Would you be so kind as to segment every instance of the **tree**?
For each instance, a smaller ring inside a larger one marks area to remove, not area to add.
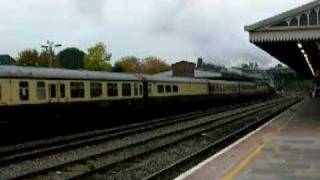
[[[24,50],[20,52],[19,52],[17,60],[17,64],[21,66],[35,66],[35,67],[39,66],[39,54],[36,49],[28,49]]]
[[[150,56],[142,60],[142,61],[138,58],[134,56],[128,56],[120,59],[119,61],[115,63],[113,72],[122,72],[122,71],[130,73],[140,73],[153,74],[165,71],[170,70],[170,65],[169,65],[163,60],[157,57]],[[121,70],[115,70],[116,68]]]
[[[124,57],[119,60],[116,64],[118,64],[119,67],[120,63],[122,67],[124,72],[133,73],[142,73],[143,69],[142,70],[142,65],[138,58],[134,56],[126,56],[128,57]]]
[[[38,62],[38,66],[43,67],[49,67],[50,56],[50,52],[46,51],[42,51],[40,54]],[[61,68],[60,64],[58,60],[58,57],[57,56],[53,54],[51,58],[52,62],[52,67],[55,68]]]
[[[107,51],[107,47],[102,43],[98,43],[92,47],[91,46],[88,50],[88,54],[85,55],[84,60],[84,69],[88,70],[97,71],[108,71],[111,69],[111,65],[109,64],[112,54]]]
[[[9,55],[0,55],[0,65],[16,65],[17,62],[14,60],[16,59],[14,59]]]
[[[62,67],[68,69],[83,69],[84,67],[84,59],[85,53],[82,51],[76,48],[72,47],[73,48],[67,48],[61,51],[58,55],[59,62]]]
[[[121,62],[116,62],[112,68],[112,72],[125,72],[124,68]]]
[[[168,65],[165,61],[158,57],[148,56],[150,57],[145,58],[143,62],[143,68],[144,73],[149,74],[154,74],[170,70],[170,65]]]

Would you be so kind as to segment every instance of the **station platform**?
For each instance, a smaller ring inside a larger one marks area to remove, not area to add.
[[[320,99],[313,99],[307,98],[293,106],[263,126],[222,151],[206,160],[187,172],[176,178],[176,180],[202,180],[225,179],[288,179],[320,179]]]

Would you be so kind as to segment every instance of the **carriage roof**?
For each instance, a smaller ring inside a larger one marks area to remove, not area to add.
[[[94,71],[70,70],[51,68],[40,68],[30,67],[8,66],[0,66],[0,77],[13,78],[20,78],[43,79],[62,79],[85,80],[122,80],[137,81],[141,80],[141,78],[135,74],[121,73],[99,72]]]
[[[157,76],[147,75],[143,75],[144,78],[148,81],[165,82],[173,82],[190,83],[208,83],[208,80],[203,79],[199,79],[183,77],[172,77],[160,76],[162,77]]]
[[[0,66],[0,78],[22,78],[27,79],[25,78],[36,79],[61,79],[84,80],[112,80],[133,81],[137,81],[146,80],[150,81],[173,82],[180,82],[199,83],[203,83],[207,82],[206,80],[194,79],[195,78],[165,77],[157,77],[149,75],[135,74],[123,73],[101,72],[94,71],[76,70],[70,70],[54,68],[39,68],[33,67],[11,66]]]
[[[225,81],[219,80],[212,80],[200,79],[181,77],[173,77],[145,75],[139,74],[121,73],[103,72],[80,70],[70,70],[54,68],[44,68],[28,67],[16,66],[0,65],[0,78],[19,78],[28,79],[26,78],[35,79],[48,79],[81,80],[112,80],[117,81],[115,80],[126,81],[138,81],[145,80],[153,82],[170,82],[175,83],[173,82],[179,83],[177,82],[184,83],[223,83],[227,84],[238,83],[240,82]]]

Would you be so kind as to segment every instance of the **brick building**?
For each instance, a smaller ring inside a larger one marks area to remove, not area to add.
[[[174,64],[172,64],[172,75],[178,77],[195,77],[195,69],[196,65],[194,63],[186,61],[181,61],[179,62],[178,62]]]

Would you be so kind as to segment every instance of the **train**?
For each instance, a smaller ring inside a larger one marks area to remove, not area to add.
[[[181,77],[162,77],[150,75],[106,72],[101,72],[78,70],[71,70],[48,68],[25,67],[17,66],[0,66],[0,111],[2,115],[0,122],[0,131],[1,129],[1,124],[13,124],[20,127],[31,124],[32,120],[36,120],[33,126],[49,123],[49,118],[55,114],[66,112],[70,115],[68,121],[72,122],[74,114],[90,114],[90,120],[99,119],[99,121],[110,122],[112,118],[108,116],[108,113],[102,113],[96,109],[112,109],[121,114],[125,113],[124,108],[133,107],[140,109],[141,116],[147,112],[153,112],[150,110],[169,109],[175,107],[187,108],[189,106],[196,106],[210,102],[235,101],[236,99],[270,95],[273,91],[271,87],[265,83],[200,79]],[[64,124],[68,122],[64,120],[56,124]],[[73,121],[76,125],[81,120]],[[13,115],[18,116],[18,118],[13,118]]]
[[[233,81],[213,80],[178,77],[163,77],[139,74],[117,73],[59,69],[12,66],[0,66],[0,107],[12,107],[48,105],[65,105],[93,103],[101,104],[102,103],[111,103],[117,101],[125,101],[127,105],[134,104],[135,100],[143,104],[151,104],[158,99],[168,99],[176,101],[173,99],[193,99],[193,101],[202,99],[211,100],[230,98],[235,98],[270,94],[273,90],[268,84],[264,83]]]

